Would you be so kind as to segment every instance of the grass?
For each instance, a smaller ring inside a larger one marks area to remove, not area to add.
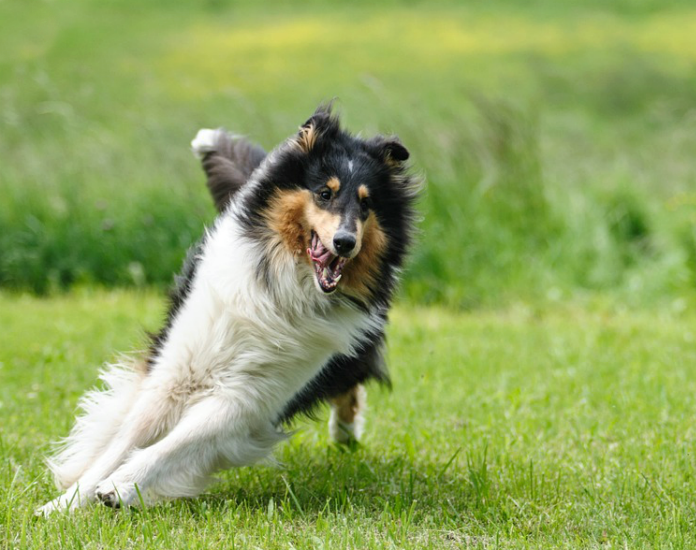
[[[521,305],[461,314],[444,309],[401,306],[395,310],[389,336],[389,358],[394,380],[394,392],[370,391],[369,425],[363,445],[351,453],[329,445],[324,414],[318,423],[300,421],[297,435],[277,449],[280,467],[261,466],[228,471],[202,498],[165,503],[145,510],[120,511],[95,506],[69,517],[33,518],[33,509],[56,494],[41,460],[51,441],[68,432],[78,396],[94,382],[99,365],[119,351],[142,347],[144,329],[156,329],[163,311],[163,300],[151,291],[81,291],[49,299],[0,294],[0,480],[0,540],[8,548],[333,548],[693,548],[696,543],[694,424],[696,385],[693,375],[696,317],[678,308],[634,311],[605,300],[537,308]]]
[[[155,2],[73,0],[69,2],[0,3],[0,149],[4,158],[0,179],[0,285],[43,293],[82,284],[166,286],[189,244],[196,240],[214,216],[198,166],[186,149],[197,128],[224,125],[271,147],[294,131],[322,99],[337,97],[347,125],[357,132],[397,132],[412,151],[417,168],[427,175],[422,241],[407,275],[404,294],[414,303],[449,303],[466,309],[596,291],[646,306],[694,294],[696,275],[695,129],[693,120],[696,12],[689,2],[634,1],[561,3],[546,1],[333,3],[279,1],[260,7],[251,2],[185,1],[172,5]]]

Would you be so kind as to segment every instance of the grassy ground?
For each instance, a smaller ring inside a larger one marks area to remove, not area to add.
[[[68,517],[33,518],[33,508],[56,495],[41,460],[49,442],[68,432],[78,396],[94,382],[99,365],[119,351],[143,346],[142,329],[155,329],[162,314],[162,301],[152,292],[84,292],[48,299],[0,295],[0,546],[14,548],[437,548],[693,548],[696,544],[694,425],[696,382],[694,378],[696,316],[673,310],[630,311],[600,303],[537,309],[517,305],[502,311],[456,314],[440,309],[398,307],[390,331],[389,359],[394,379],[394,392],[370,391],[369,427],[362,447],[351,453],[330,446],[323,423],[300,422],[298,434],[276,451],[281,467],[261,466],[230,471],[200,499],[167,503],[142,511],[120,511],[97,506]]]
[[[423,202],[423,238],[407,277],[405,292],[412,300],[455,304],[466,308],[524,298],[564,297],[588,289],[614,292],[635,303],[651,303],[696,289],[696,163],[695,74],[696,60],[696,13],[691,2],[640,0],[557,2],[547,1],[331,3],[311,2],[227,2],[223,0],[160,2],[70,0],[65,2],[0,2],[0,194],[0,284],[44,292],[78,283],[166,285],[187,247],[213,217],[199,168],[186,149],[197,128],[225,125],[270,147],[293,132],[322,99],[337,97],[348,127],[365,132],[397,132],[412,151],[417,168],[427,175],[429,187]]]
[[[327,2],[68,0],[60,2],[0,2],[0,285],[50,295],[47,299],[0,292],[0,540],[6,548],[557,548],[696,548],[694,435],[696,340],[696,162],[696,8],[685,0],[546,0]],[[223,125],[271,147],[294,131],[321,100],[338,96],[345,123],[356,132],[398,132],[427,178],[421,237],[389,335],[394,392],[371,391],[369,426],[363,447],[349,453],[329,445],[324,423],[301,422],[294,438],[277,450],[282,466],[229,471],[203,498],[118,513],[97,506],[68,518],[34,519],[32,510],[56,494],[41,462],[50,442],[69,432],[78,395],[93,384],[100,364],[118,352],[144,346],[143,332],[158,328],[163,306],[157,290],[169,282],[185,251],[214,217],[199,168],[186,149],[197,128]],[[130,291],[86,291],[93,284],[141,287]],[[54,290],[78,287],[65,296]]]

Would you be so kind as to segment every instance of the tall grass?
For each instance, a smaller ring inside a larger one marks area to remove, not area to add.
[[[419,3],[372,7],[291,6],[280,1],[270,13],[250,5],[180,3],[173,9],[124,1],[99,4],[75,1],[61,6],[3,5],[1,45],[6,53],[0,74],[0,151],[0,285],[43,293],[81,283],[108,285],[168,285],[186,249],[215,217],[198,167],[186,147],[198,127],[225,125],[270,147],[294,131],[319,101],[338,95],[346,123],[354,131],[399,133],[427,180],[420,240],[405,280],[404,294],[408,299],[470,307],[516,299],[551,299],[589,290],[617,293],[638,302],[681,296],[696,289],[696,201],[694,197],[696,132],[694,79],[696,14],[687,4],[621,3],[608,7],[590,1],[566,9],[547,2],[425,6]]]

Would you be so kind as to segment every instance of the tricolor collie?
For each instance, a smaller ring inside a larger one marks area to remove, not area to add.
[[[412,235],[418,182],[407,171],[408,150],[394,137],[380,137],[364,140],[343,131],[330,108],[320,107],[298,132],[268,155],[257,146],[219,130],[201,130],[191,144],[207,175],[207,183],[220,214],[213,227],[189,255],[172,293],[167,321],[144,359],[108,366],[102,377],[106,389],[89,392],[81,401],[82,414],[56,456],[48,461],[62,495],[40,508],[39,513],[80,507],[96,500],[113,507],[164,498],[192,496],[201,492],[212,474],[219,469],[250,464],[268,456],[274,444],[285,437],[282,426],[293,417],[327,400],[331,405],[330,433],[338,443],[360,438],[365,393],[362,384],[370,379],[388,381],[382,354],[387,313]]]

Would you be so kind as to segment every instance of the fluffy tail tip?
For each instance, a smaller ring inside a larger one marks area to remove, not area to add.
[[[208,154],[216,151],[218,147],[218,140],[226,133],[221,129],[200,129],[191,143],[191,149],[194,155],[197,159],[201,160]]]

